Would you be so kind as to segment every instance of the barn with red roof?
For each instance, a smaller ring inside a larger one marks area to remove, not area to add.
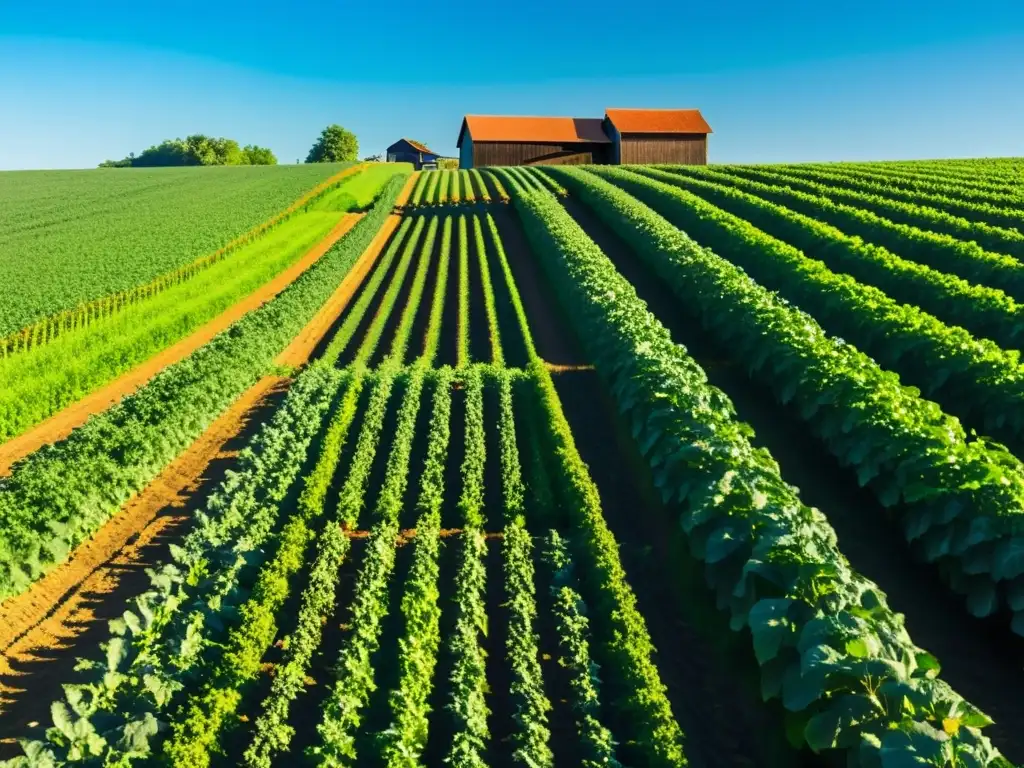
[[[698,109],[608,109],[602,118],[546,117],[468,115],[463,118],[457,142],[461,168],[501,165],[563,164],[631,164],[650,163],[707,164],[707,139],[712,130]]]

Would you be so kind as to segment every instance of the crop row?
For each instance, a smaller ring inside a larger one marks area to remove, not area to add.
[[[867,192],[841,189],[833,185],[818,183],[764,167],[736,166],[726,166],[728,173],[781,187],[785,187],[825,197],[837,203],[843,203],[869,211],[898,223],[906,224],[924,230],[947,235],[968,243],[973,241],[985,249],[1017,258],[1024,258],[1024,234],[1016,230],[993,226],[982,222],[972,221],[927,206],[895,200]]]
[[[928,562],[941,563],[953,589],[967,595],[968,608],[977,616],[990,616],[1006,604],[1016,612],[1013,627],[1024,634],[1024,613],[1019,597],[1024,584],[1024,560],[1020,557],[1024,516],[1024,476],[1019,461],[1000,445],[969,438],[960,424],[851,345],[826,334],[813,317],[785,303],[725,259],[700,246],[632,196],[587,173],[565,171],[587,203],[609,218],[617,231],[703,322],[719,344],[737,351],[746,362],[751,376],[771,389],[781,403],[793,402],[802,418],[840,463],[855,470],[860,485],[870,487],[881,503],[899,517],[907,538]]]
[[[897,223],[852,206],[835,203],[828,198],[712,170],[672,169],[678,175],[693,176],[748,192],[833,226],[852,236],[858,236],[869,242],[885,248],[905,259],[972,282],[1002,290],[1018,302],[1024,300],[1024,264],[1010,256],[986,251],[975,243],[967,243],[948,236]]]
[[[901,171],[890,168],[867,165],[824,164],[805,166],[809,168],[819,168],[827,172],[858,178],[862,178],[894,188],[903,192],[907,191],[951,199],[955,205],[962,201],[1024,211],[1024,194],[1007,184],[978,183],[962,176],[955,178]]]
[[[837,230],[745,193],[700,182],[676,184],[679,177],[650,170],[644,177],[618,170],[600,174],[626,189],[702,243],[741,268],[762,285],[811,313],[826,330],[846,339],[925,394],[979,429],[1013,442],[1024,423],[1024,373],[1017,351],[1006,352],[991,340],[975,337],[961,327],[946,325],[913,303],[901,303],[884,291],[840,271],[833,272],[829,263],[809,257],[827,251],[832,262],[843,246],[850,248],[842,262],[864,271],[873,260],[875,282],[887,283],[894,267],[905,267],[883,250],[869,251]],[[937,305],[958,316],[972,314],[974,296],[964,285],[965,301],[955,305],[946,291],[935,297]],[[1018,329],[1015,317],[1005,313],[1001,326],[1011,345]],[[940,275],[930,272],[931,284],[944,284]],[[1018,316],[1021,310],[1015,304],[1009,308]],[[765,233],[772,229],[781,239]]]
[[[706,578],[732,616],[733,630],[751,629],[766,698],[779,698],[814,751],[841,749],[850,765],[876,765],[882,754],[938,761],[971,760],[975,765],[1006,764],[977,728],[991,722],[934,677],[938,661],[912,644],[900,617],[890,611],[878,587],[852,571],[836,544],[836,536],[822,514],[801,504],[794,489],[782,482],[776,462],[749,443],[750,429],[737,421],[731,404],[645,307],[634,290],[552,196],[518,190],[514,199],[539,258],[567,304],[568,315],[629,424],[666,503],[677,510],[695,556],[705,563]],[[619,229],[644,259],[672,264],[672,258],[688,258],[686,277],[679,281],[675,267],[657,270],[675,287],[690,286],[684,305],[715,297],[737,311],[718,309],[717,325],[739,326],[741,313],[772,300],[767,293],[753,302],[758,287],[729,265],[695,246],[675,228],[608,183],[581,172],[564,171],[560,177],[611,222],[623,221]],[[758,352],[788,368],[792,357]],[[723,278],[713,285],[702,278],[713,267]],[[757,358],[734,340],[743,357]],[[814,321],[793,315],[802,324]]]
[[[1018,206],[1007,204],[1015,198],[1010,197],[1008,201],[974,201],[960,200],[939,192],[918,188],[906,190],[875,177],[830,171],[819,168],[803,168],[799,166],[784,166],[777,169],[779,173],[820,184],[826,184],[835,189],[848,190],[879,196],[887,199],[926,207],[974,222],[981,222],[992,226],[1018,230],[1024,232],[1024,211]]]
[[[710,178],[668,173],[645,167],[637,170],[655,179],[687,189],[705,198],[719,207],[745,219],[766,233],[801,249],[809,256],[819,259],[832,271],[852,275],[857,280],[880,288],[897,301],[918,306],[947,323],[960,326],[981,337],[992,339],[1005,348],[1014,349],[1018,343],[1022,306],[1001,290],[973,283],[929,266],[903,258],[881,246],[867,243],[832,226],[758,194],[733,186]]]
[[[66,557],[72,548],[93,533],[132,495],[138,492],[172,459],[190,444],[229,404],[269,369],[275,356],[312,317],[356,261],[389,214],[405,180],[398,177],[388,184],[373,210],[315,264],[273,300],[250,313],[185,360],[162,371],[144,387],[75,431],[67,440],[42,449],[16,465],[0,488],[0,597],[17,594]]]
[[[253,574],[276,553],[274,529],[282,501],[298,475],[334,393],[345,384],[347,375],[318,365],[297,378],[281,408],[241,454],[238,469],[221,483],[198,515],[195,528],[180,547],[172,548],[172,561],[150,573],[151,589],[133,600],[135,607],[110,623],[111,638],[100,646],[104,659],[80,662],[77,681],[65,686],[65,699],[52,705],[53,723],[42,740],[25,744],[26,754],[53,765],[90,760],[112,764],[150,755],[152,741],[165,727],[157,717],[171,707],[187,684],[195,679],[195,669],[205,649],[219,642],[226,630],[219,617],[230,614],[246,599],[244,585],[252,583]]]

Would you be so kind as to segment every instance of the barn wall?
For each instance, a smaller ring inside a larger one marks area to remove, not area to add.
[[[628,134],[621,136],[620,163],[625,164],[642,164],[659,163],[707,165],[707,136],[703,134],[688,134],[668,136],[660,135]]]
[[[621,137],[618,130],[610,120],[606,117],[603,121],[603,127],[605,132],[611,140],[612,144],[608,153],[608,162],[612,164],[621,164]]]
[[[543,164],[583,164],[607,162],[607,156],[611,145],[579,143],[560,143],[478,142],[474,144],[472,161],[474,167]],[[464,137],[463,148],[467,144]]]
[[[462,142],[460,147],[459,166],[462,169],[470,169],[474,167],[473,146],[472,138],[467,130],[462,137]]]

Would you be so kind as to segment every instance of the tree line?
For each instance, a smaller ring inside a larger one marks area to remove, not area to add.
[[[138,156],[133,153],[121,160],[107,160],[99,164],[100,168],[233,165],[277,165],[277,158],[270,149],[254,145],[240,146],[235,139],[210,137],[203,134],[195,134],[184,138],[168,139],[143,151]],[[332,124],[323,130],[308,153],[305,163],[326,162],[354,162],[358,156],[358,140],[353,133],[336,124]]]

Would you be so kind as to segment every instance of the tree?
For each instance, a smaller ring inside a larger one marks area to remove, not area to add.
[[[245,157],[245,164],[252,165],[277,165],[277,159],[273,152],[268,148],[261,147],[254,145],[248,145],[243,148],[243,153]]]
[[[377,153],[363,158],[362,162],[381,162],[383,159],[383,154]]]
[[[355,135],[337,124],[332,124],[323,130],[320,136],[311,149],[306,159],[306,163],[325,162],[342,162],[355,161],[358,156],[358,141]]]
[[[123,160],[117,161],[105,161],[99,167],[151,167],[217,165],[257,165],[276,164],[276,158],[270,150],[250,144],[243,149],[235,139],[210,137],[202,134],[194,134],[182,139],[169,139],[148,148],[137,156],[133,153]]]

